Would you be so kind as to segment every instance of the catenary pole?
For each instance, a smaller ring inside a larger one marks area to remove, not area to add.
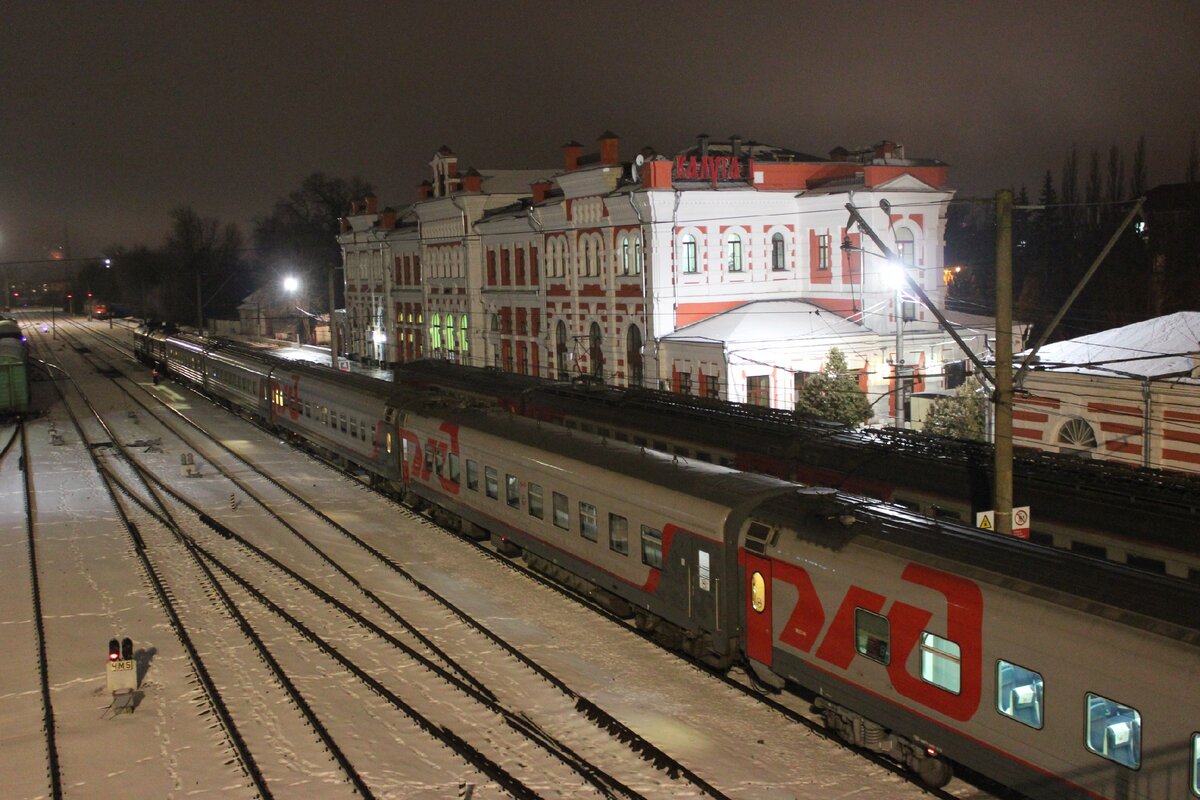
[[[336,268],[330,267],[327,280],[328,288],[329,326],[331,357],[331,365],[334,370],[339,369],[339,344],[335,313],[335,276]]]
[[[1012,534],[1013,476],[1013,448],[1012,295],[1012,220],[1013,202],[1011,190],[999,190],[996,195],[996,323],[994,413],[994,467],[995,479],[994,496],[996,533],[1006,535]]]

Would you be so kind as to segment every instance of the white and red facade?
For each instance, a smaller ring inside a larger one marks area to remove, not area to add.
[[[905,159],[902,148],[887,142],[855,154],[837,149],[826,159],[733,138],[719,143],[701,137],[695,146],[669,159],[644,151],[631,163],[619,160],[617,135],[605,132],[591,156],[575,141],[563,146],[563,166],[558,170],[458,173],[456,156],[444,147],[430,163],[435,176],[397,226],[385,231],[382,215],[354,214],[343,221],[348,311],[353,298],[364,311],[350,314],[354,356],[391,362],[431,356],[549,377],[591,374],[610,384],[659,386],[747,400],[747,366],[714,342],[702,359],[691,354],[698,343],[686,335],[690,326],[760,301],[799,300],[850,326],[855,335],[808,341],[779,329],[769,342],[776,385],[788,384],[788,375],[816,369],[836,339],[868,391],[882,398],[894,384],[896,291],[885,279],[885,261],[863,233],[849,226],[846,204],[852,202],[938,306],[944,298],[942,257],[946,203],[952,196],[941,161]],[[943,361],[963,358],[926,309],[916,302],[904,332],[904,363],[940,376]],[[376,284],[371,246],[391,248],[379,261],[394,268]],[[791,407],[791,385],[769,393],[771,405]],[[388,346],[370,350],[375,329],[388,332]],[[381,305],[374,300],[379,284],[392,301]],[[876,403],[882,419],[894,403]],[[755,342],[741,342],[740,352],[756,349]],[[382,306],[387,322],[376,320]]]

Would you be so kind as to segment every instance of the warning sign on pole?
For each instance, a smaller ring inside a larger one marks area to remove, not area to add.
[[[976,513],[976,527],[984,530],[993,531],[995,530],[994,512],[993,509]]]
[[[1029,506],[1013,507],[1012,514],[1012,534],[1018,538],[1029,539],[1031,526],[1031,512]],[[983,530],[996,531],[995,510],[987,510],[976,513],[976,527]]]

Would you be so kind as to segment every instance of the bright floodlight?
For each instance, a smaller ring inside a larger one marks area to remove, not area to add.
[[[286,276],[283,282],[284,290],[290,293],[295,293],[299,287],[299,279],[293,276]]]
[[[883,270],[883,277],[886,284],[890,288],[898,290],[904,288],[907,284],[904,266],[898,259],[889,259],[884,263]]]

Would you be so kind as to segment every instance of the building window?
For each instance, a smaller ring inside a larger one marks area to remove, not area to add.
[[[556,327],[556,353],[558,376],[558,380],[567,380],[569,376],[570,353],[567,343],[567,329],[564,321],[559,320]]]
[[[554,525],[565,530],[570,530],[569,517],[568,500],[566,496],[554,491],[552,495],[554,521]]]
[[[831,262],[830,259],[830,236],[827,234],[817,235],[818,253],[818,270],[829,270]]]
[[[631,266],[630,259],[630,242],[628,237],[622,237],[621,244],[621,270],[623,275],[629,275]]]
[[[641,541],[642,563],[657,569],[662,569],[662,532],[644,525],[641,528]]]
[[[905,227],[898,227],[895,232],[897,249],[897,255],[902,265],[906,267],[913,267],[916,265],[914,236],[911,230]]]
[[[690,373],[678,373],[679,388],[678,390],[680,394],[687,395],[691,395],[692,391],[692,377]]]
[[[493,499],[498,499],[498,474],[496,469],[491,467],[485,467],[485,492],[487,497]]]
[[[736,234],[731,234],[726,241],[727,249],[727,268],[729,272],[741,272],[743,269],[743,261],[742,242],[740,236]]]
[[[637,325],[631,325],[627,332],[626,364],[628,370],[627,385],[633,387],[640,387],[644,380],[642,344],[640,329]]]
[[[782,271],[786,269],[786,264],[785,241],[783,235],[779,233],[775,233],[772,237],[772,269],[775,271]]]
[[[580,530],[582,537],[590,541],[594,542],[598,541],[597,509],[594,505],[581,501],[579,504],[579,512]]]
[[[763,407],[770,407],[770,376],[749,376],[747,379],[746,403]]]
[[[888,664],[890,659],[889,649],[890,639],[890,624],[888,618],[857,607],[855,614],[856,648],[857,652],[882,664]]]
[[[1090,751],[1133,770],[1140,767],[1141,725],[1140,713],[1132,708],[1095,694],[1087,693],[1086,698],[1087,726],[1085,743]]]
[[[610,549],[615,552],[625,555],[629,553],[628,534],[628,522],[625,517],[610,513],[608,517],[609,521],[609,533]]]
[[[1092,450],[1097,447],[1097,439],[1094,431],[1090,424],[1081,418],[1074,418],[1067,421],[1058,432],[1057,441],[1062,447],[1063,452]]]
[[[686,274],[694,274],[698,271],[696,242],[694,237],[691,234],[682,236],[680,243],[682,266],[682,271]]]
[[[702,373],[700,377],[701,379],[701,396],[706,398],[719,399],[720,395],[719,380],[719,375],[706,375]]]
[[[922,632],[920,642],[921,666],[921,679],[954,694],[961,692],[961,652],[958,644],[928,632]]]
[[[643,256],[642,245],[640,237],[634,237],[634,275],[640,275],[643,270]]]
[[[1039,673],[999,659],[997,663],[996,698],[997,710],[1004,715],[1033,728],[1041,729],[1043,725],[1043,679]]]
[[[528,483],[528,506],[530,515],[539,519],[543,519],[543,491],[541,486],[533,483]]]
[[[459,338],[460,336],[459,347],[460,351],[465,358],[468,352],[468,315],[464,314],[460,317],[460,321]]]

